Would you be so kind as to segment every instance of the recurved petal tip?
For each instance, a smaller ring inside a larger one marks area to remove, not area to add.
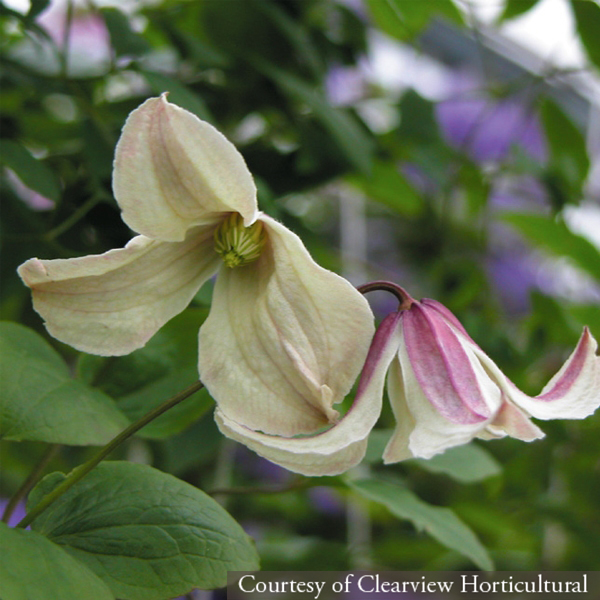
[[[515,387],[510,387],[508,391],[514,403],[522,408],[534,417],[545,420],[554,419],[582,419],[594,413],[600,405],[600,357],[596,355],[598,344],[586,326],[575,349],[559,371],[554,376],[543,389],[541,394],[535,397],[530,397],[520,392]]]

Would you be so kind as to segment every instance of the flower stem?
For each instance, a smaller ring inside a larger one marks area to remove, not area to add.
[[[360,293],[365,294],[372,291],[386,291],[393,294],[398,300],[400,304],[397,311],[408,310],[415,301],[401,286],[391,282],[378,280],[378,281],[371,282],[357,287],[357,289]]]
[[[2,518],[2,522],[8,523],[12,514],[19,503],[29,492],[35,485],[43,474],[45,469],[57,453],[61,444],[50,444],[37,464],[15,494],[11,498],[6,506]]]
[[[126,428],[109,442],[95,455],[85,463],[74,469],[63,481],[48,494],[18,523],[16,527],[25,528],[30,524],[56,500],[94,468],[114,450],[143,427],[165,412],[189,397],[204,387],[202,382],[198,381],[150,411],[137,421]]]
[[[103,199],[103,194],[98,193],[88,199],[63,222],[46,233],[42,238],[46,241],[53,241],[78,222],[82,218]]]

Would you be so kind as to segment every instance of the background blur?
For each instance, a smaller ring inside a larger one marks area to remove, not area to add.
[[[121,220],[111,189],[112,153],[127,114],[146,98],[168,90],[170,100],[218,126],[241,150],[259,186],[259,206],[300,235],[317,261],[358,283],[384,278],[403,285],[413,296],[437,298],[455,312],[475,339],[521,389],[536,395],[573,348],[585,323],[600,340],[600,5],[589,0],[518,0],[479,2],[440,0],[192,0],[113,1],[12,0],[0,4],[2,59],[1,71],[2,319],[17,321],[46,334],[14,269],[28,257],[55,258],[98,253],[126,244],[132,234]],[[122,452],[121,457],[149,463],[207,490],[224,490],[218,497],[256,539],[264,570],[341,570],[370,567],[393,570],[473,569],[473,563],[436,535],[429,508],[446,506],[477,534],[500,570],[600,570],[600,414],[584,420],[541,423],[548,437],[530,445],[509,439],[471,445],[430,461],[411,461],[383,469],[378,451],[393,420],[386,406],[363,472],[382,473],[417,496],[424,510],[392,512],[349,491],[336,477],[305,481],[222,439],[212,422],[210,399],[206,395],[165,420],[151,425]],[[187,311],[167,325],[144,350],[113,360],[81,355],[51,339],[79,376],[110,394],[131,419],[196,378],[196,333],[211,301],[207,284]],[[46,449],[42,442],[0,442],[2,497],[11,496]],[[71,469],[91,450],[64,446],[57,451],[49,470]],[[379,318],[396,307],[394,299],[384,294],[368,296]]]

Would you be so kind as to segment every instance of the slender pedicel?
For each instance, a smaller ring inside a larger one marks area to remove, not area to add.
[[[116,436],[85,463],[72,470],[61,483],[45,496],[33,508],[15,527],[24,528],[31,524],[36,518],[69,489],[86,475],[114,450],[126,440],[153,420],[176,405],[185,400],[204,387],[202,381],[198,381],[150,411],[137,421],[133,423]]]
[[[378,281],[371,282],[357,287],[357,289],[360,293],[365,294],[372,291],[386,291],[393,294],[398,299],[399,303],[398,311],[406,310],[410,309],[411,305],[416,301],[400,286],[391,282],[378,280]]]

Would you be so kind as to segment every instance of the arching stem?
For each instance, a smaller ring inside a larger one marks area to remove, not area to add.
[[[140,419],[126,428],[109,442],[88,461],[71,471],[67,477],[38,503],[16,526],[24,529],[30,524],[55,501],[88,473],[121,444],[150,422],[168,410],[194,394],[204,387],[202,382],[198,381],[150,411]]]
[[[402,287],[394,283],[386,281],[375,281],[357,287],[358,291],[363,294],[374,291],[386,291],[394,295],[398,299],[399,303],[398,311],[408,310],[415,301]]]

